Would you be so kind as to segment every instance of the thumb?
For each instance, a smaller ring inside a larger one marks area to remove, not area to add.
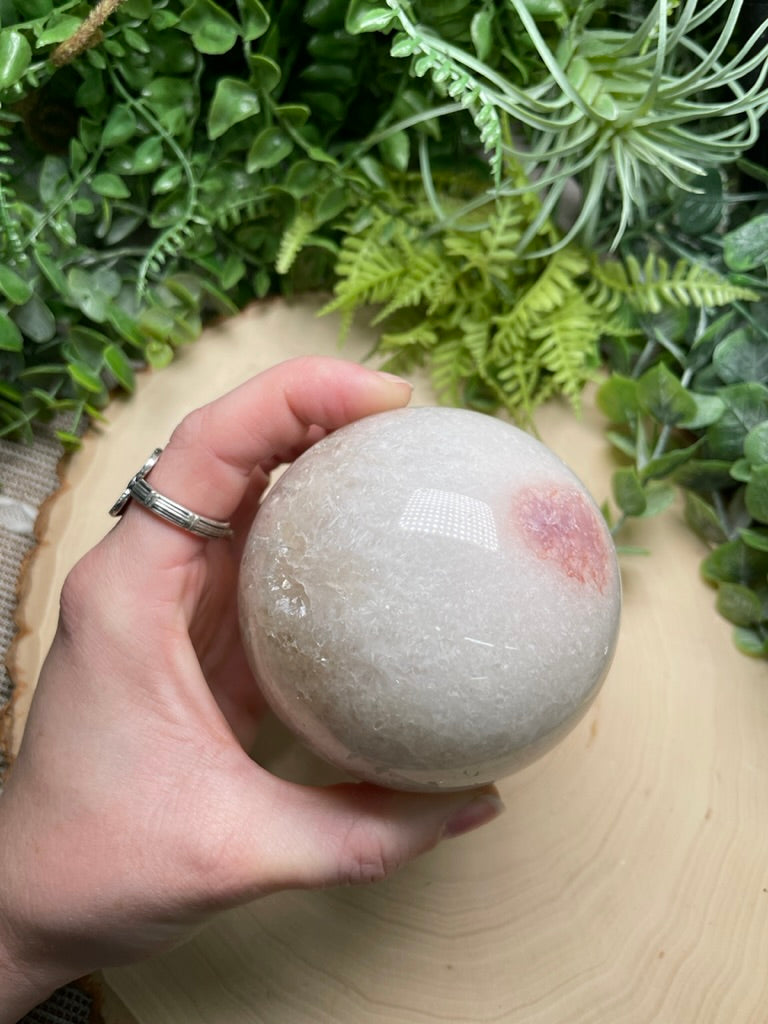
[[[261,829],[248,837],[249,828],[238,833],[246,841],[241,866],[250,875],[249,896],[282,889],[309,888],[382,880],[419,855],[434,847],[441,839],[460,835],[493,820],[504,808],[496,787],[448,793],[413,793],[388,790],[365,783],[316,788],[300,786],[270,777],[275,789],[268,828],[264,828],[264,779],[257,786]]]

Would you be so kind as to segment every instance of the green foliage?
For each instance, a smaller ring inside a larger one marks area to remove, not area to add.
[[[606,509],[616,534],[628,518],[655,514],[682,488],[686,521],[712,550],[701,566],[704,578],[717,588],[716,609],[734,625],[734,641],[741,650],[753,656],[768,657],[768,357],[768,280],[754,277],[748,302],[738,301],[716,314],[708,301],[694,316],[689,311],[674,321],[667,312],[644,317],[644,338],[624,341],[620,355],[624,372],[614,371],[598,390],[598,404],[612,425],[607,435],[627,464],[614,472],[612,492],[617,515]],[[722,240],[675,237],[675,245],[696,245],[698,260],[708,255],[707,273],[724,273],[720,258],[742,265],[739,240],[752,251],[756,216]],[[717,286],[709,296],[722,294]]]
[[[640,6],[566,0],[450,0],[117,0],[3,0],[0,30],[0,436],[29,440],[37,423],[68,412],[62,443],[74,446],[78,422],[99,416],[114,388],[131,391],[137,366],[164,367],[212,313],[232,312],[266,293],[335,289],[332,304],[348,318],[373,305],[383,353],[394,370],[426,363],[442,399],[489,410],[502,406],[527,423],[539,402],[558,394],[577,407],[582,388],[601,364],[614,371],[600,398],[614,425],[608,434],[627,461],[613,482],[618,517],[654,514],[683,487],[691,524],[716,548],[737,544],[707,572],[720,585],[718,607],[735,625],[737,642],[748,653],[766,653],[764,580],[754,575],[767,546],[766,418],[768,291],[765,196],[752,211],[731,194],[741,186],[737,161],[756,142],[768,103],[768,46],[759,26],[750,38],[738,38],[745,0],[693,0]],[[753,181],[768,185],[767,169],[741,162]]]
[[[609,321],[602,309],[588,300],[585,288],[591,261],[576,247],[563,248],[547,258],[522,260],[516,255],[517,243],[530,222],[531,204],[516,196],[495,200],[473,232],[438,228],[430,204],[417,201],[414,181],[401,181],[378,207],[344,237],[337,265],[336,296],[325,311],[342,311],[348,323],[357,310],[370,306],[379,307],[372,323],[384,327],[378,346],[389,369],[400,373],[427,361],[435,388],[442,401],[488,409],[503,406],[518,419],[530,424],[534,408],[553,393],[562,394],[577,407],[584,384],[593,377],[599,362],[598,343]],[[447,207],[456,198],[440,193],[440,206]]]

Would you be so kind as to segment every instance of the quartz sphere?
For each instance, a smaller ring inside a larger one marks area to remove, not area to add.
[[[614,547],[600,511],[576,476],[541,442],[497,418],[462,409],[421,407],[376,414],[335,431],[299,457],[265,497],[247,538],[239,579],[241,632],[252,669],[272,710],[316,753],[352,776],[397,789],[426,790],[467,788],[485,784],[522,767],[556,743],[582,716],[603,680],[613,654],[620,616],[621,587]]]

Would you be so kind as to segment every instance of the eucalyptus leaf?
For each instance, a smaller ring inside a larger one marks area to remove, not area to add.
[[[709,544],[722,544],[728,540],[728,535],[717,513],[711,504],[693,491],[686,491],[684,497],[684,513],[685,519],[690,528],[703,540]]]
[[[735,460],[742,456],[744,440],[749,432],[768,418],[768,389],[758,382],[746,382],[721,388],[718,394],[725,404],[725,410],[719,419],[706,430],[707,450],[713,458]]]
[[[633,421],[640,409],[640,403],[637,380],[614,372],[608,379],[601,384],[597,392],[596,399],[599,408],[611,423],[627,423]]]
[[[619,508],[628,516],[640,516],[647,510],[647,497],[640,479],[635,469],[631,467],[626,467],[615,471],[612,476],[612,488],[614,499]]]
[[[730,473],[733,463],[728,459],[702,459],[694,458],[685,463],[674,472],[674,481],[680,486],[704,494],[733,486],[733,480]]]
[[[762,611],[762,602],[754,590],[742,584],[724,582],[719,584],[717,596],[717,608],[720,614],[729,621],[738,626],[753,626],[760,622],[763,616]]]
[[[667,367],[664,363],[658,363],[639,378],[638,385],[638,397],[642,407],[661,423],[672,425],[693,417],[697,410],[696,404],[679,380]]]
[[[699,440],[684,448],[672,449],[650,459],[645,463],[640,472],[640,478],[644,482],[669,476],[692,458],[704,442],[704,438],[700,438]]]
[[[768,628],[763,626],[754,628],[744,627],[736,627],[733,631],[733,638],[735,646],[743,653],[749,656],[762,657],[768,655]]]
[[[745,495],[745,501],[747,509],[752,517],[759,522],[768,524],[768,465],[761,465],[753,468],[750,479],[746,486]]]
[[[740,537],[746,545],[758,551],[764,552],[768,552],[768,530],[746,528],[742,528],[739,532]]]
[[[31,297],[33,289],[29,282],[23,278],[10,267],[6,265],[0,264],[0,291],[8,300],[13,305],[19,305],[25,303]]]
[[[768,345],[747,328],[741,328],[732,332],[716,346],[713,355],[713,365],[723,383],[736,383],[747,381],[768,382]]]
[[[729,268],[735,271],[744,271],[768,264],[768,213],[753,218],[737,228],[727,233],[723,239],[723,253],[725,261]]]
[[[0,311],[0,351],[21,352],[24,345],[24,339],[18,327],[5,311]]]
[[[739,537],[728,541],[714,549],[702,563],[701,569],[703,577],[712,583],[739,583],[751,587],[764,583],[768,572],[768,553],[751,548]]]
[[[744,440],[744,444],[743,448],[745,456],[751,466],[758,466],[768,464],[768,419],[763,422],[758,424],[749,431]]]
[[[43,344],[50,341],[55,337],[57,330],[57,324],[55,315],[40,295],[33,293],[25,304],[16,308],[13,315],[16,324],[26,337],[36,344]]]

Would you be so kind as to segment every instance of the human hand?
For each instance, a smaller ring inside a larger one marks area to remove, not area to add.
[[[272,468],[292,459],[326,433],[360,417],[406,404],[411,391],[407,383],[343,361],[313,358],[282,363],[186,418],[178,427],[151,475],[152,488],[210,517],[232,521],[232,540],[204,540],[168,524],[132,502],[116,528],[78,563],[64,584],[58,630],[40,677],[22,746],[0,805],[0,1024],[9,1024],[64,982],[102,967],[133,961],[171,948],[215,912],[280,889],[379,880],[439,841],[491,820],[501,808],[495,790],[438,794],[397,793],[361,783],[307,788],[275,778],[245,754],[265,710],[240,645],[236,608],[236,580],[243,543]]]

